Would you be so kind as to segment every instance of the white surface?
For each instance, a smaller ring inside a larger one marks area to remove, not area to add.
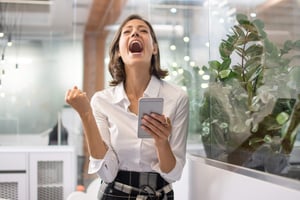
[[[292,200],[300,200],[300,190],[293,189],[266,181],[244,175],[231,171],[212,166],[205,163],[204,158],[192,156],[188,156],[189,176],[189,200],[254,200],[264,200],[268,199],[277,200],[281,200],[285,199]],[[269,174],[265,174],[266,180],[268,175]],[[300,187],[300,181],[299,184]]]
[[[0,136],[0,146],[39,146],[48,145],[48,135],[51,131],[53,129],[50,129],[46,130],[42,133],[38,133],[16,134],[18,133],[13,134],[9,134],[1,133]]]
[[[71,193],[67,198],[67,200],[98,200],[97,198],[98,192],[100,185],[101,181],[100,178],[98,178],[93,181],[92,181],[86,190],[86,192],[76,191]]]
[[[189,179],[188,174],[189,176],[188,169],[188,163],[187,163],[183,170],[183,172],[182,176],[180,180],[174,183],[173,182],[174,199],[175,200],[186,200],[188,195],[188,189]]]

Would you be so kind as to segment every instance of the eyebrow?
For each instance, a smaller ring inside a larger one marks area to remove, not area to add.
[[[149,30],[149,27],[145,25],[138,25],[138,28],[148,28]],[[134,26],[132,25],[127,25],[122,28],[132,28]]]

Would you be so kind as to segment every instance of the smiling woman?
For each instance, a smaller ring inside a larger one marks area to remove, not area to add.
[[[185,163],[187,132],[188,128],[189,102],[187,94],[179,87],[162,80],[168,73],[160,68],[159,48],[155,34],[150,23],[138,15],[131,15],[124,20],[111,43],[109,68],[112,78],[111,87],[95,93],[92,98],[90,103],[85,93],[75,87],[67,91],[66,100],[79,114],[82,120],[90,156],[89,172],[98,174],[103,181],[99,193],[99,199],[105,199],[144,198],[175,199],[171,184],[180,179]],[[164,99],[164,109],[162,114],[150,113],[138,116],[138,101],[141,97],[158,98]],[[137,136],[137,125],[141,119],[141,128],[149,135],[149,139],[142,139]],[[168,121],[168,127],[164,124]]]

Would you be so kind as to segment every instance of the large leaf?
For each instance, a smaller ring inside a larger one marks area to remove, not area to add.
[[[263,74],[261,74],[263,70],[264,69],[260,66],[257,67],[252,69],[247,75],[249,75],[248,80],[250,82],[258,79],[260,75],[261,76]]]
[[[222,42],[219,47],[219,51],[222,58],[226,58],[229,57],[234,49],[234,48],[231,44],[224,42]]]
[[[216,60],[211,60],[213,61],[209,61],[209,65],[211,71],[212,70],[220,71],[221,65],[221,63],[220,62]]]
[[[257,44],[254,44],[252,45],[245,50],[245,54],[249,56],[256,56],[260,55],[261,56],[263,52],[263,48],[262,46]]]
[[[259,33],[250,32],[252,33],[249,33],[248,37],[247,35],[247,42],[256,41],[260,41],[261,39],[261,37],[257,34]]]
[[[300,40],[298,40],[294,42],[295,51],[296,50],[300,50]]]
[[[248,17],[246,15],[239,13],[236,15],[236,18],[239,24],[243,24],[249,22],[248,19]]]
[[[222,63],[220,67],[220,70],[226,70],[230,68],[231,60],[229,56],[228,58],[224,58]]]
[[[229,37],[228,40],[228,41],[232,41],[234,42],[239,36],[244,37],[246,36],[244,30],[239,26],[235,25],[233,28],[234,33],[235,33],[234,35]]]

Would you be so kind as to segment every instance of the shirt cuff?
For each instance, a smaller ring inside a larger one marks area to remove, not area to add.
[[[167,182],[172,183],[176,181],[180,180],[184,165],[183,165],[178,162],[176,162],[176,164],[174,168],[168,173],[165,173],[160,170],[159,163],[155,163],[152,165],[152,169],[161,175]]]
[[[119,167],[118,160],[115,153],[111,150],[109,149],[106,153],[103,159],[96,159],[91,156],[89,158],[90,163],[89,161],[88,173],[91,174],[97,173],[102,180],[107,183],[108,183],[112,182],[115,178],[118,172]]]

